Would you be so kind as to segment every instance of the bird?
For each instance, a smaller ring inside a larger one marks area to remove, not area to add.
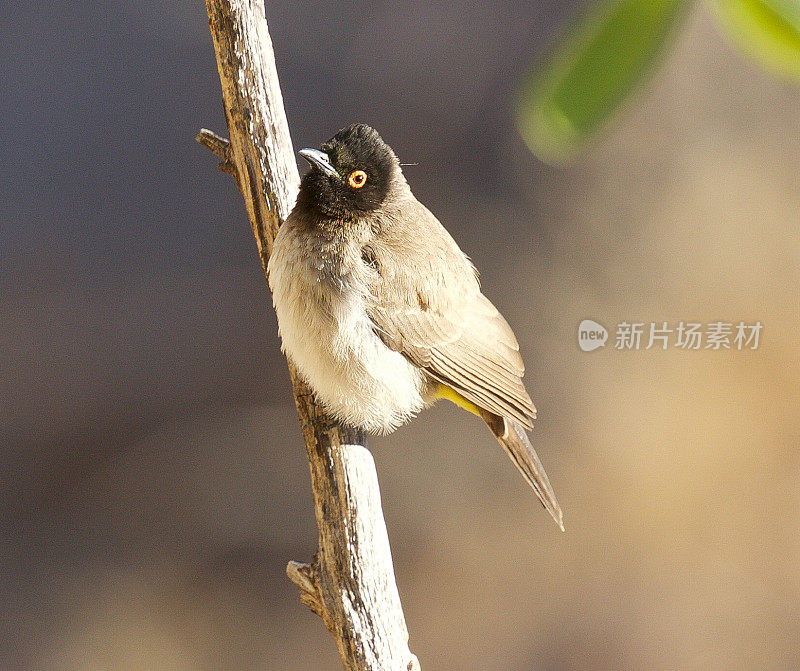
[[[341,423],[375,434],[388,434],[440,399],[448,400],[482,418],[563,532],[563,515],[545,471],[527,436],[537,412],[523,382],[524,366],[514,332],[497,309],[481,291],[476,269],[438,219],[413,194],[395,154],[372,127],[359,123],[343,128],[318,149],[303,149],[299,153],[311,166],[302,178],[293,210],[277,230],[268,264],[268,275],[283,350],[326,411]]]

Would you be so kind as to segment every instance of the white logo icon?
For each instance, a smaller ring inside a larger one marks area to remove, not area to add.
[[[578,343],[580,348],[585,352],[590,352],[596,349],[604,346],[608,337],[608,332],[603,326],[594,321],[589,319],[584,319],[580,324],[578,328]]]

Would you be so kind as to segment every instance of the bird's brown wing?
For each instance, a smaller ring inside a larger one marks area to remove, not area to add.
[[[437,381],[448,386],[479,407],[501,416],[513,418],[528,429],[532,428],[535,408],[522,382],[524,368],[517,341],[510,327],[494,305],[477,289],[467,284],[463,287],[464,293],[442,306],[435,295],[426,295],[420,286],[408,291],[379,293],[390,300],[377,301],[368,312],[377,333],[388,347],[401,353]],[[398,294],[414,300],[398,300]]]

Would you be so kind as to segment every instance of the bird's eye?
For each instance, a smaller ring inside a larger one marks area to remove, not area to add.
[[[353,188],[358,189],[363,187],[367,180],[367,174],[362,170],[354,170],[348,177],[348,184]]]

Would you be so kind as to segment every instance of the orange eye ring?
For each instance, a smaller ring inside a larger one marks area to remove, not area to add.
[[[367,174],[362,170],[354,170],[348,177],[348,182],[349,186],[355,189],[359,189],[364,186],[367,180]]]

